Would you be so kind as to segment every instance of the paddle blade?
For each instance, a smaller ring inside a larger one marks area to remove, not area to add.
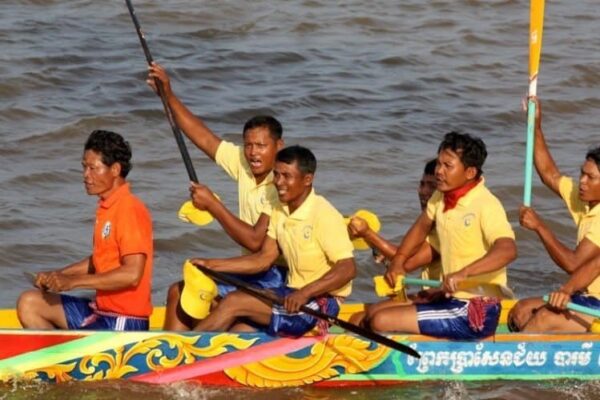
[[[194,207],[192,201],[186,201],[181,207],[178,212],[178,216],[182,221],[195,224],[195,225],[202,226],[206,225],[212,222],[214,218],[208,211],[200,210]]]
[[[350,223],[351,218],[356,217],[362,218],[366,221],[369,228],[375,232],[379,232],[381,228],[381,222],[376,214],[368,210],[363,209],[359,209],[351,216],[344,219],[347,225]],[[370,247],[368,243],[362,238],[356,238],[352,240],[353,245],[356,250],[368,250]]]
[[[544,12],[545,0],[531,0],[530,17],[529,46],[529,96],[536,96],[537,86],[537,77],[539,69],[542,43]]]

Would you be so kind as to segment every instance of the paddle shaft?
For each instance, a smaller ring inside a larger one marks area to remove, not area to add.
[[[482,287],[487,289],[491,289],[498,288],[506,298],[514,298],[514,294],[511,289],[498,284],[490,283],[486,283],[466,280],[458,283],[458,290],[467,290],[472,289],[478,287]],[[425,286],[435,288],[439,288],[442,286],[442,282],[437,280],[428,280],[416,278],[408,277],[404,277],[403,281],[404,285],[413,286]]]
[[[165,114],[173,132],[177,144],[190,180],[194,182],[198,183],[198,179],[190,157],[181,132],[176,123],[165,97],[162,83],[157,79],[155,79],[155,84],[164,109]],[[153,59],[133,7],[131,0],[125,0],[128,9],[146,58],[148,65],[152,65]]]
[[[540,59],[542,41],[544,10],[544,0],[531,0],[530,17],[529,44],[529,96],[537,96],[537,81]],[[523,204],[528,207],[531,206],[532,178],[533,174],[534,139],[536,104],[530,99],[528,103],[525,164],[524,173],[524,185]]]
[[[406,345],[394,341],[386,337],[365,329],[333,316],[326,314],[303,305],[300,308],[301,311],[314,317],[324,320],[330,324],[335,325],[373,341],[420,359],[420,354],[412,348]],[[238,289],[250,295],[279,305],[283,305],[283,300],[271,292],[258,289],[247,283],[233,277],[227,274],[212,270],[204,266],[196,265],[201,271],[215,279],[234,286]]]
[[[577,304],[570,302],[566,303],[566,307],[570,310],[578,312],[595,317],[596,318],[600,318],[600,310],[598,310],[587,307]],[[550,296],[546,295],[542,297],[545,302],[548,302]]]

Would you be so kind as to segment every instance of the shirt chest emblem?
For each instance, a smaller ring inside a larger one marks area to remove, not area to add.
[[[313,228],[312,225],[307,225],[302,228],[302,237],[306,240],[310,240],[312,236],[312,232]]]
[[[467,213],[469,214],[464,215],[462,219],[463,219],[463,226],[466,228],[470,227],[473,223],[475,221],[476,217],[474,213]]]
[[[111,232],[111,228],[112,226],[110,221],[108,221],[103,225],[101,236],[102,234],[102,239],[105,239],[109,237]]]

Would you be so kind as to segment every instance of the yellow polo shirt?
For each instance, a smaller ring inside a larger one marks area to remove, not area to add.
[[[287,285],[292,288],[301,288],[317,280],[323,276],[340,260],[353,258],[353,247],[348,234],[346,225],[342,216],[324,197],[315,194],[313,189],[302,205],[290,215],[287,205],[277,204],[273,209],[267,234],[276,241],[288,265],[289,271],[287,279]],[[351,293],[351,281],[341,288],[331,292],[332,295],[346,297]]]
[[[473,262],[485,256],[496,240],[502,238],[516,238],[508,221],[504,208],[500,202],[485,186],[483,177],[478,184],[459,200],[455,208],[444,212],[443,194],[438,191],[434,192],[427,205],[427,216],[435,222],[435,228],[439,239],[440,253],[443,274],[445,275],[459,271]],[[507,286],[506,266],[496,271],[474,277],[473,280]],[[469,293],[457,292],[455,297],[470,297]],[[484,293],[496,297],[499,293]]]
[[[257,184],[249,165],[244,156],[243,149],[229,142],[222,141],[219,146],[216,153],[215,158],[216,163],[225,170],[228,175],[233,179],[238,182],[238,192],[239,218],[243,221],[251,225],[255,225],[259,218],[262,212],[269,216],[273,205],[279,202],[276,189],[273,184],[273,172],[270,173],[261,183]]]
[[[441,261],[439,258],[424,266],[421,273],[421,279],[428,280],[442,280],[442,272]],[[427,236],[426,240],[439,254],[439,239],[436,232],[433,231]]]
[[[574,221],[578,228],[577,241],[578,245],[584,238],[589,240],[600,248],[600,206],[596,206],[590,210],[589,203],[581,201],[579,197],[579,184],[576,185],[573,179],[566,176],[562,176],[559,182],[559,188],[560,194],[564,201]],[[597,277],[587,288],[587,292],[594,295],[596,297],[600,297],[600,277]]]

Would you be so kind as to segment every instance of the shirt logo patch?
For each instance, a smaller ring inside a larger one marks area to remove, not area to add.
[[[468,227],[472,224],[476,217],[474,213],[469,213],[463,216],[463,223],[465,227]]]
[[[313,227],[310,225],[308,225],[303,228],[303,235],[304,239],[308,240],[310,239],[312,235],[312,231]]]
[[[111,222],[109,221],[107,221],[104,226],[102,230],[102,239],[106,239],[109,235],[110,237],[111,229]]]

